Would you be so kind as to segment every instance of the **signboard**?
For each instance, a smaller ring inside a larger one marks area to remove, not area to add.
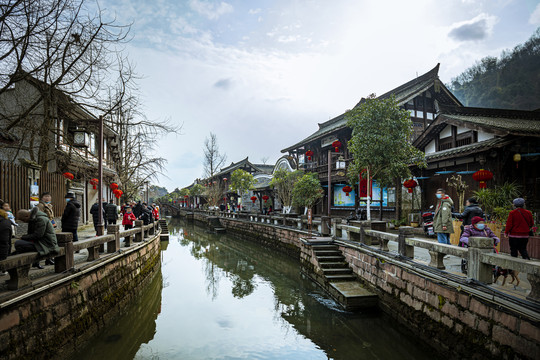
[[[308,224],[311,225],[312,223],[312,209],[308,209],[307,215],[308,219]]]
[[[388,206],[388,190],[387,188],[381,189],[379,185],[378,185],[376,181],[372,181],[371,206],[369,207],[378,207],[380,206],[381,196],[382,195],[383,206]],[[365,197],[360,198],[364,200],[360,202],[361,207],[362,206],[366,206],[367,205]]]
[[[340,184],[342,185],[334,185],[334,197],[333,206],[348,207],[354,207],[355,205],[355,190],[353,190],[349,193],[348,197],[344,191],[343,193],[343,189],[346,185]]]
[[[31,208],[39,204],[39,186],[36,184],[30,186],[30,204]]]

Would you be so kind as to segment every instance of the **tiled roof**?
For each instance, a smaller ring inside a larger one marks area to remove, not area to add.
[[[248,165],[252,167],[258,171],[259,172],[264,172],[262,168],[261,170],[258,166],[253,164],[249,162],[248,157],[246,157],[246,158],[236,163],[232,162],[229,166],[226,167],[221,169],[218,173],[214,174],[214,177],[218,177],[226,174],[231,173],[235,170],[242,167],[243,166]]]
[[[429,162],[443,158],[454,157],[457,155],[465,155],[471,153],[475,153],[484,150],[490,149],[494,147],[502,146],[510,141],[507,139],[499,138],[493,138],[491,139],[459,147],[427,154],[426,155],[426,160]]]
[[[398,104],[402,105],[419,94],[427,90],[437,82],[445,94],[445,96],[457,104],[461,105],[459,101],[446,88],[438,79],[439,63],[435,67],[426,73],[400,86],[377,97],[377,98],[382,99],[388,98],[393,94],[396,98]],[[309,142],[320,138],[335,131],[347,127],[347,121],[344,113],[334,118],[323,123],[318,124],[320,129],[303,140],[281,151],[283,153],[301,146]],[[355,107],[357,107],[363,103],[366,99],[362,99]]]

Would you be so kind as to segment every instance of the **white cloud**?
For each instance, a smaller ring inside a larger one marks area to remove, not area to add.
[[[498,18],[495,16],[482,13],[470,20],[469,20],[452,24],[449,36],[454,39],[460,41],[473,41],[482,40],[488,37],[492,34],[494,25],[498,22]]]
[[[229,13],[233,12],[233,6],[225,2],[221,2],[218,4],[211,3],[207,1],[201,0],[190,0],[189,4],[192,9],[202,15],[207,17],[208,19],[213,20],[217,19],[223,15]]]
[[[536,7],[534,11],[532,13],[529,19],[529,23],[533,25],[539,25],[540,23],[540,2]]]
[[[261,13],[262,9],[258,8],[256,9],[251,9],[247,12],[251,15],[257,14]]]

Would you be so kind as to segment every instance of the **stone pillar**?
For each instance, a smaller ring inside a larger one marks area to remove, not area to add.
[[[151,223],[150,222],[151,227],[148,232],[150,236],[151,235],[154,235],[155,233],[155,223],[156,225],[155,221]]]
[[[110,235],[114,235],[114,238],[110,241],[107,242],[107,253],[113,253],[119,250],[120,248],[120,237],[119,235],[120,225],[114,224],[108,225],[106,234]]]
[[[475,279],[486,284],[493,284],[493,270],[492,265],[482,263],[480,258],[482,253],[492,253],[494,244],[493,239],[484,237],[470,237],[468,243],[468,267],[467,278],[471,279]]]
[[[55,257],[55,273],[61,273],[74,267],[74,257],[73,238],[73,234],[70,232],[61,232],[56,234],[58,246],[64,249],[64,255],[62,256]]]
[[[31,281],[29,277],[30,264],[26,264],[28,265],[23,265],[12,268],[7,270],[10,276],[9,280],[6,280],[6,283],[9,290],[17,290],[27,285],[31,285]]]
[[[89,261],[93,261],[99,259],[99,254],[100,246],[94,246],[87,248],[88,253],[88,257],[87,260]]]
[[[405,241],[406,237],[407,237],[413,234],[413,228],[411,227],[404,226],[399,228],[398,247],[398,253],[402,256],[410,258],[414,258],[414,246],[407,245]]]
[[[540,300],[540,276],[539,276],[535,274],[529,274],[531,273],[527,274],[527,278],[531,286],[531,290],[528,296],[527,295],[527,300],[533,301],[539,304]]]
[[[443,261],[445,254],[433,250],[429,250],[430,258],[430,262],[429,266],[434,267],[438,269],[444,270],[445,266]]]
[[[128,247],[131,246],[132,235],[128,235],[124,236],[124,247]]]
[[[134,227],[136,228],[140,228],[140,231],[135,234],[135,242],[142,242],[143,240],[144,233],[142,228],[143,224],[143,221],[141,220],[136,220],[134,223]]]
[[[328,236],[330,235],[331,223],[331,218],[327,216],[322,216],[321,219],[321,232],[322,236]]]

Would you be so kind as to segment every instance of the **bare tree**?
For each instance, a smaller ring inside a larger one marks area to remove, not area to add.
[[[261,160],[262,164],[264,164],[264,165],[268,162],[269,158],[268,156],[264,156],[266,157],[262,157]]]
[[[217,137],[214,133],[210,132],[209,139],[208,136],[205,140],[203,151],[204,151],[204,160],[203,164],[204,168],[204,176],[212,178],[219,168],[223,166],[226,160],[226,154],[221,154],[219,148],[217,141]]]

